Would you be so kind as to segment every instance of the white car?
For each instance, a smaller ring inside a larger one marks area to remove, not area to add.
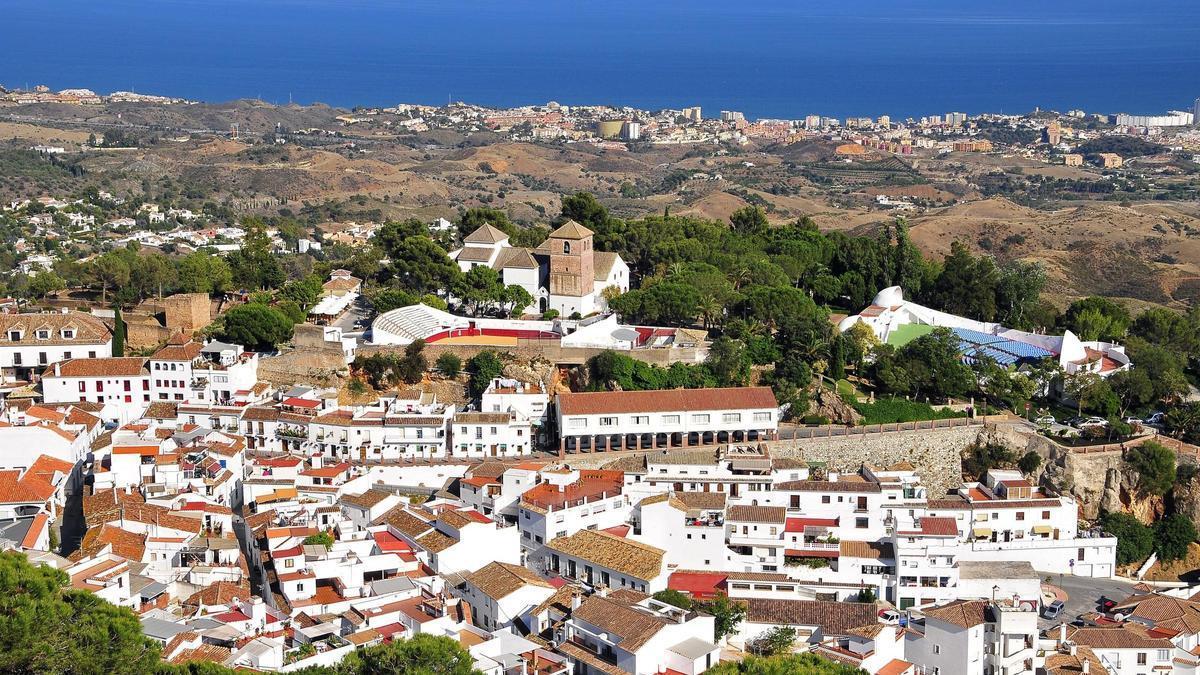
[[[1076,426],[1081,429],[1107,426],[1108,422],[1102,418],[1094,416],[1081,420]]]
[[[1045,415],[1035,418],[1033,421],[1035,424],[1043,426],[1049,426],[1057,423],[1057,421],[1053,415]]]

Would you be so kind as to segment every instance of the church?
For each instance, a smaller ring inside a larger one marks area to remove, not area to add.
[[[615,287],[620,293],[629,290],[629,267],[618,254],[594,250],[592,231],[573,221],[569,221],[552,232],[541,245],[533,249],[511,246],[508,235],[487,223],[465,237],[463,247],[451,252],[450,256],[464,273],[479,265],[487,265],[498,272],[504,285],[522,286],[534,299],[534,304],[526,309],[526,313],[539,313],[554,309],[565,319],[578,312],[579,316],[607,312],[607,302],[603,296],[604,288]]]

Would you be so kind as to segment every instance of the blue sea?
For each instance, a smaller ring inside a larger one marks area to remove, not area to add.
[[[843,117],[888,114],[896,118],[959,111],[1026,112],[1035,107],[1110,112],[1152,113],[1190,106],[1200,94],[1200,2],[1139,0],[956,0],[815,2],[789,0],[0,0],[0,83],[11,88],[43,83],[55,89],[85,87],[101,92],[131,90],[214,101],[257,96],[267,101],[377,106],[406,102],[437,104],[451,99],[500,106],[557,101],[566,104],[615,104],[651,109],[700,105],[708,117],[723,109],[742,110],[750,117],[794,118],[814,113]]]

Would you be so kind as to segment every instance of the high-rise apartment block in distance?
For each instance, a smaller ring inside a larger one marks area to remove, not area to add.
[[[734,111],[722,110],[720,113],[720,120],[723,122],[736,122],[745,120],[745,117],[743,113],[739,111]]]
[[[700,106],[693,106],[695,107],[684,108],[682,111],[682,115],[689,120],[694,122],[698,122],[702,121],[702,110]]]

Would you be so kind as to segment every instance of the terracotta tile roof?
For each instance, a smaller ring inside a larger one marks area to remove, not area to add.
[[[840,556],[871,559],[877,560],[884,559],[894,559],[895,555],[892,545],[886,542],[844,541],[840,541]]]
[[[789,600],[752,598],[739,601],[745,603],[747,609],[746,620],[756,623],[765,623],[788,626],[810,626],[819,627],[823,633],[837,635],[846,634],[850,629],[872,625],[878,622],[877,614],[879,607],[874,603],[861,603],[806,600]]]
[[[245,409],[242,414],[242,419],[248,421],[273,421],[278,420],[280,416],[280,412],[276,407],[254,406]]]
[[[731,521],[778,524],[783,525],[786,520],[786,508],[781,506],[764,506],[732,505],[727,509],[726,520]]]
[[[1097,649],[1173,649],[1173,643],[1165,637],[1157,637],[1146,627],[1136,622],[1124,622],[1111,627],[1090,627],[1068,628],[1067,639],[1079,645]]]
[[[948,536],[957,536],[958,532],[955,519],[947,517],[935,517],[927,516],[919,518],[919,530],[916,532],[897,532],[901,535],[914,534],[919,534],[923,536],[943,537]]]
[[[1084,672],[1083,665],[1085,661],[1089,663],[1089,673],[1103,674],[1108,672],[1103,663],[1095,654],[1090,647],[1077,645],[1076,654],[1056,652],[1047,656],[1045,660],[1045,670],[1048,675],[1080,675]]]
[[[494,244],[509,237],[507,234],[495,227],[485,222],[484,224],[464,237],[464,243]]]
[[[467,525],[474,523],[489,523],[493,521],[475,511],[467,510],[447,510],[438,515],[438,520],[455,529],[460,530]]]
[[[90,314],[75,311],[67,313],[9,314],[0,314],[0,341],[10,344],[31,345],[67,345],[78,344],[82,346],[105,344],[111,339],[111,332],[101,319]],[[40,327],[51,331],[46,339],[37,339],[37,331]],[[67,339],[62,336],[63,328],[76,330],[76,335],[71,339]],[[21,339],[15,342],[10,339],[13,330],[22,331]]]
[[[569,220],[549,234],[549,238],[567,239],[578,240],[593,236],[592,231],[573,220]]]
[[[547,589],[553,589],[551,585],[531,570],[522,566],[498,562],[492,562],[473,573],[467,575],[466,580],[492,599],[499,600],[526,586],[534,586]]]
[[[506,269],[538,269],[539,265],[537,261],[528,249],[519,247],[507,247],[502,248],[496,260],[493,264],[493,268],[499,270]]]
[[[151,360],[164,361],[177,361],[190,362],[199,356],[204,346],[196,341],[190,341],[180,344],[168,344],[157,351],[151,356]]]
[[[146,540],[146,535],[128,531],[114,525],[102,524],[91,528],[85,533],[80,548],[70,555],[71,560],[76,561],[95,555],[106,545],[111,545],[112,553],[134,562],[140,562],[144,559]]]
[[[616,252],[595,251],[593,256],[594,280],[603,282],[607,280],[613,268],[620,257]]]
[[[58,363],[59,375],[55,375],[54,366],[48,367],[42,376],[47,378],[60,377],[136,377],[150,374],[145,365],[145,360],[140,357],[111,357],[107,358],[83,358],[66,360]]]
[[[182,650],[168,662],[177,665],[198,661],[211,662],[220,664],[229,659],[232,653],[230,648],[202,642],[198,647]]]
[[[923,615],[963,628],[969,628],[986,623],[988,621],[986,613],[990,603],[983,600],[958,600],[947,604],[922,610]]]
[[[652,580],[664,571],[664,551],[650,545],[615,536],[607,533],[589,530],[582,530],[569,536],[556,538],[546,544],[547,549],[594,563],[598,565],[641,580]]]
[[[447,549],[459,541],[436,530],[433,530],[417,538],[414,543],[427,551],[431,553],[437,553]]]
[[[633,413],[665,411],[689,411],[763,409],[775,409],[779,405],[770,387],[734,387],[727,388],[654,390],[642,391],[563,393],[558,394],[558,405],[562,415],[583,415]]]
[[[192,606],[203,605],[208,606],[227,605],[236,600],[245,600],[253,597],[247,584],[240,584],[224,581],[218,581],[187,597],[182,604]]]
[[[393,494],[385,491],[372,488],[361,494],[345,494],[340,497],[340,502],[364,509],[369,509],[377,505],[389,497],[395,496]]]
[[[619,638],[613,641],[624,650],[635,652],[644,645],[670,623],[667,619],[642,608],[638,608],[613,598],[606,598],[595,595],[589,597],[572,613],[572,617],[585,621],[610,634]]]
[[[842,480],[834,481],[812,480],[802,480],[798,481],[789,481],[776,484],[775,489],[782,491],[833,492],[872,493],[881,493],[881,486],[877,483],[866,481],[858,481]]]
[[[433,528],[432,523],[419,517],[413,513],[404,505],[398,505],[375,520],[374,524],[388,524],[412,540]]]
[[[500,425],[507,424],[512,420],[512,416],[507,413],[467,412],[456,414],[453,419],[454,424],[493,424]]]
[[[171,420],[176,419],[178,415],[178,411],[177,407],[174,403],[163,401],[157,401],[150,404],[143,416],[150,419]]]
[[[675,498],[681,502],[690,510],[716,510],[725,508],[726,500],[726,494],[721,492],[711,492],[681,491],[674,494]]]
[[[323,478],[334,478],[344,473],[350,469],[352,465],[347,462],[337,464],[318,468],[307,469],[300,472],[300,475]]]
[[[573,505],[585,499],[590,501],[598,498],[615,497],[622,494],[624,479],[622,472],[603,470],[581,470],[577,481],[567,485],[560,491],[558,486],[548,483],[540,483],[521,495],[521,506],[541,510],[562,508],[569,504]]]
[[[24,474],[19,470],[0,470],[0,503],[9,504],[37,504],[44,503],[52,497],[56,488],[48,481],[44,475],[32,475],[28,470]]]

